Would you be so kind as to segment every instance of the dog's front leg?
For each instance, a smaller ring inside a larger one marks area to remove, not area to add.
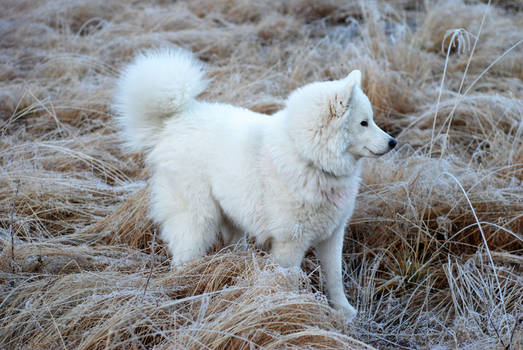
[[[318,255],[323,272],[326,277],[326,285],[329,298],[332,305],[335,308],[342,311],[349,321],[356,317],[357,311],[348,301],[345,295],[343,283],[342,266],[342,255],[344,231],[344,225],[342,227],[338,229],[327,239],[323,241],[318,245],[316,250]]]
[[[301,242],[294,240],[276,240],[272,242],[271,253],[277,263],[281,266],[286,268],[297,267],[299,268],[305,254],[306,249]]]

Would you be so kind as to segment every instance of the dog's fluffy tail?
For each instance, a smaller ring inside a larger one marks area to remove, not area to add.
[[[117,114],[117,118],[123,131],[125,141],[132,151],[138,151],[150,149],[155,143],[166,119],[181,113],[195,97],[204,91],[207,85],[207,81],[203,79],[204,73],[201,62],[196,59],[190,52],[182,49],[165,49],[145,53],[137,56],[131,64],[124,69],[118,82],[114,106]]]

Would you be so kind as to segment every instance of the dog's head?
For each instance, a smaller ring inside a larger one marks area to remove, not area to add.
[[[335,81],[311,83],[293,92],[290,96],[287,103],[287,130],[297,149],[304,157],[310,160],[317,166],[336,175],[343,175],[349,171],[355,161],[363,157],[378,157],[392,150],[396,145],[396,140],[379,128],[374,122],[372,108],[369,100],[361,88],[361,72],[355,69],[346,78]]]

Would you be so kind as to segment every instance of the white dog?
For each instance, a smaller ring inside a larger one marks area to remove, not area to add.
[[[285,267],[299,266],[308,248],[315,247],[326,278],[326,285],[331,304],[351,319],[357,313],[345,296],[342,275],[342,249],[345,226],[352,214],[359,185],[360,161],[362,157],[376,157],[391,151],[397,141],[376,126],[369,100],[361,89],[361,72],[355,70],[342,80],[311,83],[293,92],[287,100],[285,108],[274,115],[268,116],[230,105],[200,101],[195,98],[206,88],[202,66],[188,51],[177,49],[157,51],[138,56],[124,71],[119,81],[115,105],[127,144],[134,151],[147,150],[147,163],[153,170],[151,179],[152,199],[151,217],[161,225],[161,236],[167,243],[176,265],[203,256],[221,234],[226,243],[234,243],[246,233],[260,244],[268,244],[276,262]]]

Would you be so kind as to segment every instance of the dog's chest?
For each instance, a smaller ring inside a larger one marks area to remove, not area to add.
[[[345,187],[332,187],[325,190],[320,191],[320,195],[323,199],[324,204],[326,207],[333,208],[343,207],[352,199],[356,196],[356,191],[352,188],[355,186],[347,186]]]
[[[317,200],[307,201],[303,201],[299,207],[299,210],[295,213],[297,221],[292,232],[294,238],[300,237],[307,240],[314,241],[320,241],[330,236],[334,231],[342,226],[352,213],[357,192],[357,185],[340,187],[332,187],[318,192],[318,196]]]

